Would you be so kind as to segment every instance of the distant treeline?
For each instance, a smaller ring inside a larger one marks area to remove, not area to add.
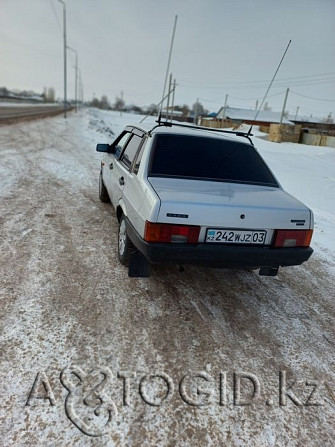
[[[28,90],[18,91],[19,90],[12,91],[4,87],[0,87],[0,100],[5,101],[10,101],[17,102],[15,101],[36,102],[46,102],[51,103],[55,102],[55,91],[52,87],[50,88],[44,88],[43,94],[37,93],[33,91],[26,91]]]

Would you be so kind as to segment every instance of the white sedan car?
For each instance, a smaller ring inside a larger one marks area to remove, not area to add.
[[[211,266],[217,268],[259,268],[261,275],[275,276],[280,266],[298,265],[309,259],[313,251],[310,245],[314,224],[312,211],[302,203],[285,192],[254,146],[248,134],[237,132],[222,131],[175,123],[159,122],[156,126],[147,127],[136,125],[127,126],[112,144],[97,144],[97,151],[102,152],[99,195],[103,202],[112,202],[119,222],[118,251],[120,262],[129,267],[129,276],[150,276],[150,264],[168,263],[181,265],[192,264]]]

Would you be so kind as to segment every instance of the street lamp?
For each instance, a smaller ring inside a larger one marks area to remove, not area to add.
[[[66,6],[64,1],[62,0],[58,0],[63,6],[63,30],[64,50],[64,118],[66,118],[67,100],[67,55],[66,34]]]
[[[68,49],[74,52],[76,56],[75,69],[75,109],[77,113],[78,106],[77,108],[78,102],[78,64],[78,53],[76,50],[69,46],[67,46]]]
[[[84,98],[84,91],[83,82],[81,74],[81,72],[79,69],[79,76],[78,74],[79,82],[79,94],[80,102],[83,106]]]

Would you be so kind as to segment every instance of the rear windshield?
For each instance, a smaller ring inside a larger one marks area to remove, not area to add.
[[[236,142],[207,137],[161,134],[156,136],[150,168],[149,171],[149,176],[165,177],[170,177],[231,182],[258,184],[278,187],[277,183],[267,166],[255,149],[252,145]]]

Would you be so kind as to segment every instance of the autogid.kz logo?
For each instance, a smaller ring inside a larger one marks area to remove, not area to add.
[[[85,435],[96,437],[110,433],[120,411],[139,404],[156,407],[158,412],[160,407],[165,408],[174,395],[174,401],[169,404],[177,406],[181,404],[187,407],[200,407],[204,408],[210,405],[214,405],[231,410],[235,407],[243,407],[248,406],[274,408],[289,406],[302,407],[322,407],[327,402],[335,402],[333,388],[325,381],[308,380],[299,378],[289,377],[285,371],[280,371],[272,381],[272,387],[266,388],[255,374],[248,372],[219,372],[213,376],[206,372],[190,373],[184,374],[176,380],[164,372],[156,372],[142,375],[131,372],[119,372],[115,374],[107,367],[95,368],[86,373],[78,366],[68,366],[61,371],[59,378],[62,389],[66,391],[64,406],[65,412],[69,420]],[[39,371],[36,376],[25,405],[29,407],[36,405],[37,399],[47,400],[51,406],[57,405],[56,398],[48,377],[44,371]]]

